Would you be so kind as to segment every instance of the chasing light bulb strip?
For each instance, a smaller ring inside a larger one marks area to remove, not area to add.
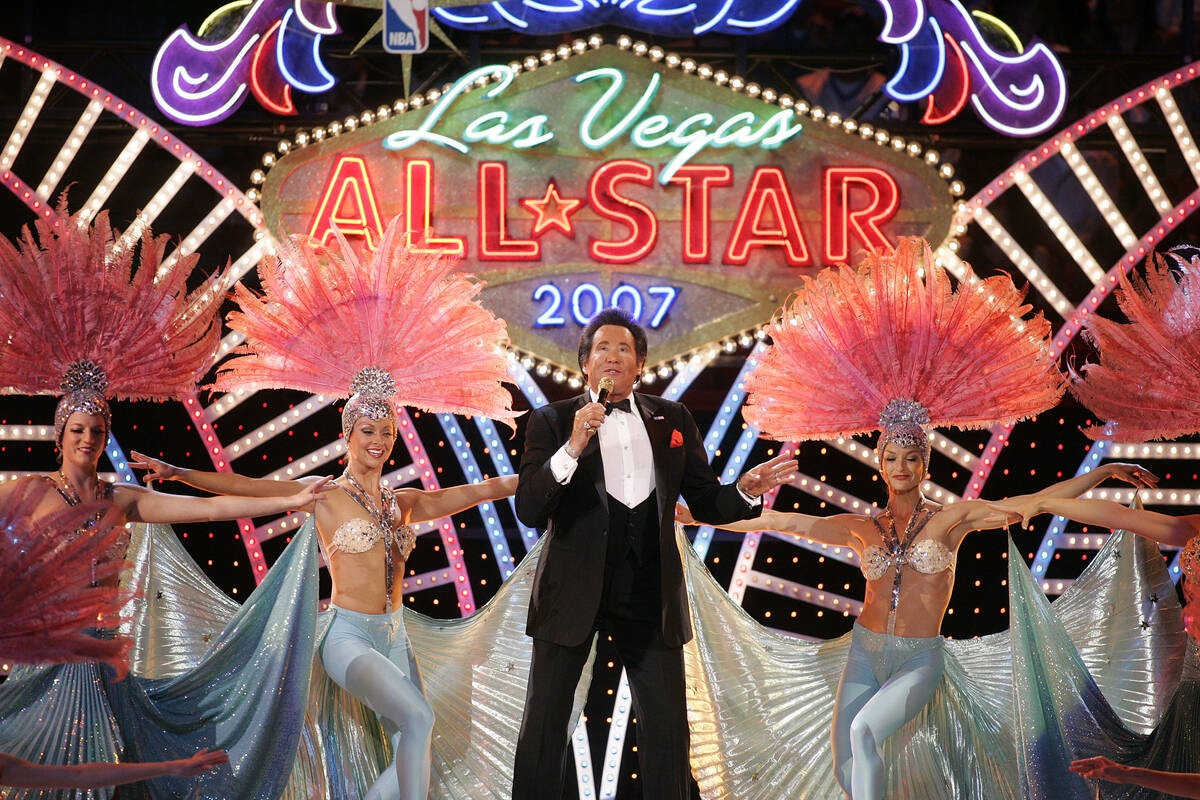
[[[57,80],[52,70],[43,70],[41,75],[14,126],[0,155],[0,171],[10,170],[24,144],[28,140],[33,126],[44,104],[46,97]]]
[[[140,237],[143,231],[151,227],[164,208],[176,195],[188,179],[195,172],[196,166],[192,161],[180,161],[176,168],[168,178],[145,205],[135,219],[126,229],[114,245],[118,251],[130,248]]]
[[[491,459],[497,475],[512,475],[516,473],[504,444],[493,421],[485,417],[474,417],[475,424],[487,445]],[[517,518],[516,523],[527,550],[532,547],[539,537],[537,529],[524,524]],[[516,513],[515,495],[505,498],[515,517]]]
[[[1107,122],[1115,137],[1120,148],[1150,200],[1161,214],[1171,211],[1171,203],[1135,138],[1125,122],[1121,114],[1114,114],[1108,117]]]
[[[1045,194],[1030,175],[1025,170],[1016,170],[1014,181],[1018,188],[1087,277],[1094,283],[1103,279],[1105,272],[1049,198]]]
[[[1137,238],[1118,206],[1112,199],[1082,153],[1074,144],[1067,142],[1062,145],[1060,152],[1117,239],[1126,250],[1136,245]]]
[[[480,483],[484,478],[466,436],[461,429],[455,415],[443,413],[436,415],[468,484]],[[515,560],[509,548],[504,528],[491,501],[486,501],[477,506],[484,525],[485,532],[502,578],[506,579],[515,568]]]
[[[80,214],[80,223],[90,223],[105,205],[116,186],[124,177],[132,164],[150,139],[150,134],[145,128],[137,128],[111,165],[82,208]]]
[[[1063,317],[1071,313],[1073,306],[1050,279],[992,214],[986,208],[977,208],[974,212],[974,219],[980,226],[1053,308]]]
[[[65,171],[72,162],[80,147],[103,110],[103,106],[98,100],[91,100],[86,106],[79,119],[52,162],[37,189],[36,194],[43,202],[48,201],[51,195],[57,187]]]
[[[745,398],[744,380],[757,363],[757,358],[767,346],[760,340],[747,358],[720,406],[704,439],[704,446],[710,462],[719,448],[734,417],[738,412]],[[715,529],[708,525],[700,525],[693,542],[693,546],[701,559],[705,558]]]

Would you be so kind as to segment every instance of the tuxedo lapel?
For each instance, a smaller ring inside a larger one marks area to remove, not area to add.
[[[669,443],[672,426],[662,413],[661,409],[652,396],[647,396],[637,393],[636,403],[647,432],[655,464],[654,474],[660,517],[665,513],[665,507],[669,502],[672,506],[672,518],[674,513],[673,506],[675,495],[670,490],[672,483]]]
[[[596,489],[597,493],[607,509],[607,503],[608,495],[604,478],[604,470],[600,450],[598,434],[592,434],[579,457],[579,465],[590,475]],[[567,425],[564,441],[570,438],[575,414],[591,400],[590,395],[586,391],[578,399],[572,410],[570,419]]]

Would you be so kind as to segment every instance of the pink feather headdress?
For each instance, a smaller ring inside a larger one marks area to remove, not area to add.
[[[1200,259],[1187,260],[1168,252],[1178,266],[1178,278],[1173,275],[1162,255],[1154,254],[1146,260],[1144,277],[1122,275],[1116,297],[1130,323],[1122,324],[1095,315],[1088,323],[1087,334],[1099,351],[1100,363],[1083,365],[1081,375],[1072,371],[1072,390],[1080,402],[1100,418],[1117,424],[1114,435],[1129,441],[1172,439],[1200,430]],[[1084,432],[1093,439],[1107,438],[1104,424],[1086,427]]]
[[[122,677],[127,670],[127,655],[131,642],[126,638],[97,638],[88,629],[115,627],[121,623],[120,612],[125,599],[114,586],[92,586],[119,573],[125,563],[104,558],[123,532],[112,504],[88,503],[35,517],[35,510],[45,495],[54,491],[42,482],[31,482],[14,488],[0,511],[0,585],[5,586],[5,602],[0,608],[0,657],[28,664],[101,661],[111,664]],[[90,532],[79,537],[73,533],[91,523]]]
[[[9,335],[0,344],[0,385],[4,391],[31,394],[65,394],[56,413],[56,435],[72,411],[80,410],[110,418],[106,398],[168,401],[189,391],[208,368],[219,344],[220,326],[214,320],[224,294],[219,289],[220,274],[214,274],[189,295],[186,283],[199,257],[196,253],[179,257],[175,264],[159,276],[168,236],[144,232],[139,246],[119,247],[105,211],[88,226],[81,216],[68,217],[64,201],[55,220],[40,220],[25,228],[15,244],[0,236],[0,328]],[[137,268],[132,264],[138,250]]]
[[[246,335],[246,343],[219,373],[214,389],[225,392],[238,388],[286,388],[339,397],[352,396],[343,413],[344,433],[358,417],[380,418],[393,403],[432,411],[491,417],[512,426],[511,394],[501,385],[509,373],[504,350],[507,340],[506,324],[476,301],[483,284],[456,270],[456,260],[441,254],[421,252],[411,247],[398,222],[391,222],[371,260],[364,260],[339,233],[337,251],[300,236],[280,243],[279,257],[265,257],[258,268],[266,296],[259,296],[239,284],[233,294],[241,310],[228,314],[229,327]]]
[[[858,268],[842,265],[824,270],[804,283],[767,327],[773,341],[747,379],[746,420],[771,437],[782,441],[849,436],[884,428],[880,449],[886,440],[924,448],[928,464],[927,425],[977,428],[1028,417],[1053,406],[1063,393],[1064,382],[1046,342],[1051,328],[1041,315],[1025,318],[1031,307],[1005,274],[980,280],[970,270],[956,291],[922,239],[902,239],[894,256],[871,256]]]

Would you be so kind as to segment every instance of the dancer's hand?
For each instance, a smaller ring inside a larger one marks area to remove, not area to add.
[[[682,503],[677,502],[675,506],[675,518],[677,523],[684,525],[695,525],[699,524],[692,515],[689,508]]]
[[[218,766],[229,762],[228,755],[225,750],[209,751],[205,749],[198,752],[189,758],[167,763],[171,766],[170,774],[188,777],[198,776],[213,770]]]
[[[1092,780],[1102,780],[1117,783],[1127,783],[1129,768],[1124,765],[1118,764],[1106,757],[1100,756],[1073,761],[1070,767],[1071,771],[1075,772],[1085,779]]]
[[[291,496],[290,508],[297,509],[305,509],[319,500],[328,492],[335,488],[332,477],[324,476],[320,480],[304,483],[302,490]]]
[[[154,481],[162,481],[177,480],[183,475],[183,470],[162,460],[147,456],[136,451],[131,451],[127,464],[132,468],[148,470],[143,479],[148,487]]]
[[[1138,488],[1155,488],[1159,482],[1159,477],[1141,465],[1128,463],[1115,462],[1102,465],[1101,469],[1107,470],[1109,477],[1124,481]]]
[[[1005,527],[1015,521],[1019,523],[1022,528],[1029,529],[1032,518],[1044,512],[1039,508],[1039,499],[1034,496],[1029,496],[1023,499],[1010,499],[999,501],[990,501],[986,503],[989,508],[1003,515],[1003,523]],[[1001,521],[997,520],[997,525]]]
[[[770,460],[758,465],[744,473],[738,480],[737,484],[739,489],[751,497],[759,497],[777,486],[790,480],[798,468],[798,463],[796,459],[787,455],[781,454]]]

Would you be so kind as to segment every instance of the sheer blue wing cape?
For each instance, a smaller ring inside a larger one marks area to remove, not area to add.
[[[204,747],[228,750],[231,763],[198,779],[162,778],[121,788],[121,798],[237,798],[270,800],[280,795],[291,772],[305,712],[312,661],[318,593],[316,541],[311,525],[302,529],[246,603],[240,607],[209,582],[166,526],[138,526],[127,555],[132,565],[124,580],[136,593],[128,634],[135,638],[130,677],[117,683],[108,669],[89,664],[18,668],[0,688],[0,749],[36,762],[62,764],[96,761],[181,759]],[[0,790],[0,798],[109,798],[112,790]]]
[[[1114,535],[1068,592],[1051,606],[1038,589],[1017,550],[1010,547],[1009,570],[1011,629],[1001,634],[946,642],[946,675],[928,706],[884,744],[890,799],[1027,798],[1034,800],[1094,799],[1096,791],[1066,769],[1072,759],[1101,754],[1157,768],[1196,769],[1197,747],[1184,729],[1197,712],[1196,685],[1184,668],[1190,663],[1176,595],[1156,545],[1126,534]],[[829,732],[836,691],[850,636],[826,642],[808,643],[761,626],[729,598],[683,541],[696,637],[685,649],[693,771],[705,800],[822,800],[844,796],[834,780]]]
[[[201,798],[359,798],[392,756],[375,714],[330,682],[313,658],[324,624],[317,619],[315,531],[307,524],[243,607],[212,586],[167,529],[143,525],[131,545],[129,583],[139,591],[129,632],[134,639],[132,678],[118,684],[93,664],[18,669],[0,689],[0,749],[46,763],[182,757],[201,747],[224,747],[231,752],[231,767],[200,780]],[[1122,533],[1111,538],[1077,582],[1050,606],[1014,550],[1008,564],[1012,629],[1001,634],[947,643],[946,675],[929,706],[884,745],[895,798],[1092,798],[1095,790],[1064,769],[1071,759],[1100,754],[1160,769],[1194,769],[1200,755],[1189,730],[1200,711],[1196,659],[1183,632],[1177,601],[1156,546]],[[693,769],[705,798],[825,798],[841,796],[832,776],[829,730],[834,698],[849,639],[811,644],[761,626],[727,596],[681,536],[697,636],[685,649]],[[438,620],[406,612],[406,622],[425,690],[435,711],[433,797],[507,797],[531,650],[523,629],[537,557],[536,546],[491,601],[467,620]],[[159,779],[122,797],[187,797],[195,782]],[[0,798],[108,798],[108,790],[87,792],[0,790]],[[1104,797],[1146,798],[1154,796],[1133,788],[1108,786]],[[577,711],[590,678],[590,668],[580,682]]]
[[[536,543],[495,595],[473,615],[464,619],[433,619],[405,608],[405,625],[425,693],[435,713],[431,797],[440,800],[505,800],[510,796],[516,743],[523,712],[533,640],[524,634],[529,600],[541,546]],[[289,800],[359,800],[392,757],[389,742],[373,712],[331,681],[317,662],[315,666],[300,756],[285,796]],[[578,720],[587,696],[595,652],[593,648],[576,690],[573,719]],[[323,632],[325,620],[319,621],[319,632]]]

